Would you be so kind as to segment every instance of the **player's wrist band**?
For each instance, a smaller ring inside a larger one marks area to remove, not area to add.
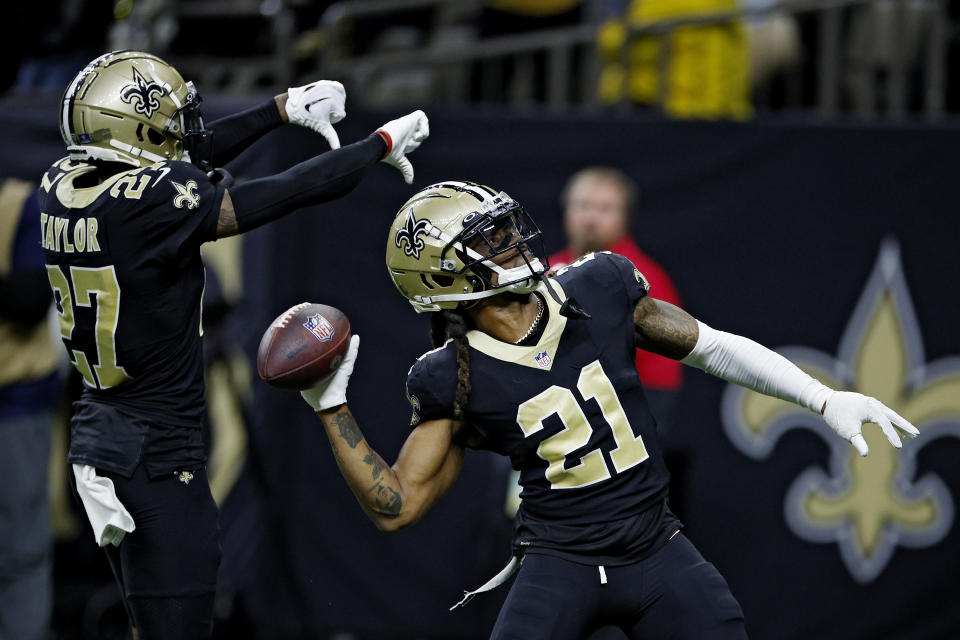
[[[386,149],[380,159],[381,161],[388,156],[392,150],[393,146],[392,136],[386,131],[381,129],[374,132],[374,135],[378,136],[383,140],[386,145]]]

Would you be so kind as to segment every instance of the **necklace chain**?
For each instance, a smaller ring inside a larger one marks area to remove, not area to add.
[[[544,308],[543,302],[539,296],[535,295],[538,305],[538,311],[536,316],[531,325],[523,336],[514,343],[515,344],[521,343],[531,336],[534,333],[538,326],[543,314]]]

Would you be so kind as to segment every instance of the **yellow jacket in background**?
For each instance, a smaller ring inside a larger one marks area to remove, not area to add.
[[[651,34],[639,36],[628,42],[626,26],[640,28],[667,21],[739,9],[738,0],[632,0],[625,20],[609,21],[602,26],[598,35],[598,44],[604,65],[600,80],[599,95],[602,102],[612,104],[627,98],[636,104],[661,105],[665,113],[677,118],[725,118],[744,119],[753,115],[749,100],[749,55],[747,34],[742,21],[678,27],[666,35]]]

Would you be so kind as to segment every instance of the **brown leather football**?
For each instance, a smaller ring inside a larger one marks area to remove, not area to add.
[[[258,350],[257,367],[260,377],[269,384],[283,389],[298,390],[309,388],[327,376],[337,368],[348,350],[351,333],[349,320],[341,311],[331,306],[305,302],[292,307],[275,319],[263,335]]]

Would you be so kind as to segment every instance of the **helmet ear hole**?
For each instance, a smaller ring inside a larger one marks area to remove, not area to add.
[[[162,145],[166,140],[165,136],[159,132],[152,128],[149,128],[147,136],[150,142],[158,146]]]
[[[421,273],[420,275],[420,279],[424,285],[427,289],[434,289],[434,287],[432,283],[428,280],[426,274]]]
[[[446,275],[433,275],[432,278],[435,283],[441,287],[447,287],[452,286],[454,282],[454,278],[450,276]]]

